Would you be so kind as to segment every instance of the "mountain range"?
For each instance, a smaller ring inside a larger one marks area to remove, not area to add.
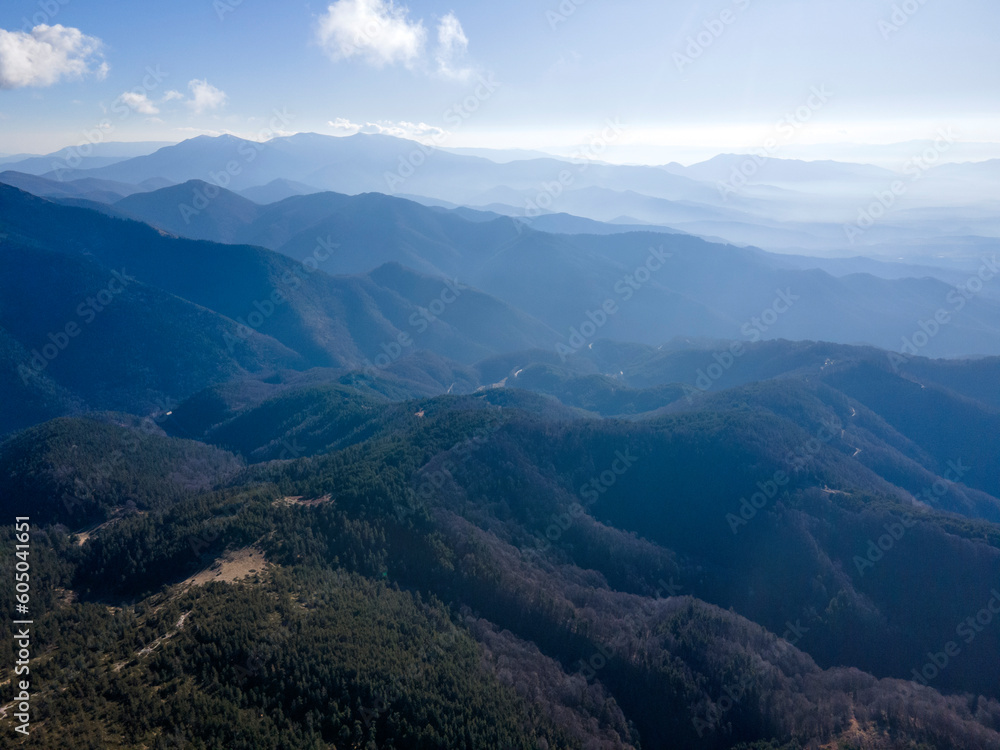
[[[612,165],[589,159],[563,159],[531,154],[514,154],[525,158],[493,160],[474,154],[432,148],[417,142],[383,135],[360,134],[342,138],[304,132],[261,143],[230,136],[201,136],[137,156],[102,165],[92,164],[45,173],[34,167],[19,169],[16,161],[5,168],[71,182],[86,178],[136,185],[155,179],[178,183],[200,180],[267,202],[309,192],[332,191],[351,195],[372,192],[412,196],[493,210],[528,219],[556,211],[604,222],[651,223],[694,234],[786,252],[837,255],[864,253],[888,259],[933,260],[969,266],[969,255],[940,251],[961,237],[973,237],[982,248],[996,248],[1000,229],[995,220],[997,163],[938,164],[939,155],[927,163],[917,153],[897,172],[869,165],[826,161],[809,162],[749,154],[729,154],[686,167],[672,163],[663,167]],[[932,251],[924,246],[929,239],[939,243]]]
[[[714,185],[749,157],[731,154],[691,167],[582,166],[534,154],[426,153],[400,138],[302,135],[262,143],[207,136],[135,156],[59,174],[0,173],[0,506],[8,518],[31,516],[33,735],[38,746],[112,748],[694,748],[742,750],[1000,748],[1000,446],[1000,300],[989,234],[950,238],[983,220],[981,204],[968,208],[967,225],[928,210],[897,234],[940,221],[922,253],[821,258],[744,245],[714,230],[740,226],[773,238],[826,232],[779,216],[824,193],[844,195],[892,176],[874,166],[768,160],[741,197],[724,199]],[[571,168],[549,209],[525,216],[521,200]],[[2,597],[14,598],[15,527],[3,525]],[[994,179],[988,165],[937,167],[944,182]],[[391,196],[382,181],[414,152],[426,158]],[[15,643],[10,619],[0,621],[0,641]],[[0,728],[5,746],[20,742],[7,721]]]

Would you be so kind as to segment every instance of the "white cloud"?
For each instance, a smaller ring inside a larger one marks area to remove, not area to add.
[[[438,72],[445,77],[463,81],[467,80],[473,75],[474,71],[471,67],[462,67],[462,63],[467,59],[468,41],[461,24],[454,13],[449,13],[441,19],[438,29],[438,46],[435,56],[438,66]]]
[[[11,89],[23,87],[43,87],[52,85],[64,78],[79,78],[92,73],[100,79],[106,77],[109,67],[101,58],[102,41],[85,35],[79,29],[64,27],[60,25],[50,26],[42,24],[34,27],[30,32],[0,30],[0,89]]]
[[[299,131],[266,128],[255,132],[233,130],[229,129],[220,129],[202,128],[190,126],[175,127],[174,130],[187,134],[206,135],[213,137],[224,135],[234,136],[241,139],[254,142],[266,142],[273,139],[294,135]]]
[[[458,18],[450,12],[440,19],[437,29],[437,42],[431,63],[425,53],[427,33],[422,20],[411,21],[407,7],[395,4],[394,0],[338,0],[328,6],[326,13],[318,20],[317,39],[333,61],[358,58],[377,68],[397,64],[430,72],[436,62],[436,72],[444,78],[466,81],[476,72],[468,59],[469,41]]]
[[[388,135],[417,141],[438,143],[450,134],[438,127],[422,123],[384,121],[360,123],[354,123],[344,118],[328,121],[328,126],[334,129],[337,135],[351,135],[359,133]]]
[[[151,102],[146,94],[141,92],[132,91],[124,93],[118,98],[127,106],[140,114],[151,115],[155,115],[159,113],[159,109]]]
[[[184,95],[178,91],[174,90],[168,90],[164,95],[160,103],[167,103],[174,100],[180,100],[184,99]]]
[[[192,97],[186,104],[197,114],[201,114],[209,110],[213,110],[224,106],[228,98],[224,92],[204,80],[195,79],[189,82],[189,88],[192,93]]]
[[[193,127],[188,126],[174,128],[179,132],[190,133],[215,137],[222,135],[235,135],[231,130],[219,130]]]
[[[400,63],[411,68],[422,55],[426,36],[426,32],[421,21],[413,23],[408,20],[406,8],[396,6],[392,0],[338,0],[329,6],[326,13],[320,18],[317,33],[319,41],[332,60],[348,59],[357,56],[376,67]]]
[[[358,133],[363,126],[352,122],[350,120],[343,118],[337,118],[336,120],[328,121],[328,125],[335,130],[337,135],[352,135]]]

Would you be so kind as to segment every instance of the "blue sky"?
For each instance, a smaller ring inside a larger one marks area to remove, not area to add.
[[[361,130],[411,135],[449,146],[543,148],[570,153],[615,122],[623,127],[603,156],[616,160],[664,161],[694,153],[760,148],[770,137],[789,155],[824,155],[824,143],[891,143],[929,138],[937,127],[952,127],[964,141],[1000,141],[1000,46],[995,43],[1000,7],[988,1],[888,0],[719,0],[669,3],[640,0],[513,0],[503,3],[360,0],[306,3],[269,0],[175,0],[170,3],[138,3],[133,0],[4,0],[0,14],[0,152],[46,152],[87,139],[102,124],[105,140],[179,140],[203,133],[229,132],[246,137],[266,137],[271,131],[344,134]],[[818,108],[813,89],[828,92]]]

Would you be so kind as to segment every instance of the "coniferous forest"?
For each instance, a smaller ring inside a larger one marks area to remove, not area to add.
[[[998,3],[852,0],[679,2],[348,0],[311,2],[5,0],[0,5],[0,750],[1000,750],[1000,63]]]

